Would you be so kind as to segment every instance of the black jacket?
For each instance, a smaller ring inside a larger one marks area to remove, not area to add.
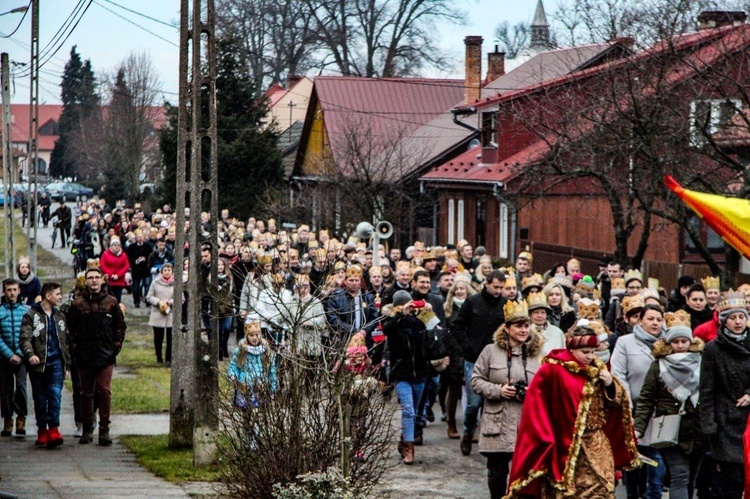
[[[700,417],[703,433],[709,437],[712,457],[718,461],[727,461],[739,464],[743,464],[743,436],[750,413],[750,406],[737,407],[737,400],[746,394],[750,394],[750,335],[741,342],[735,342],[720,331],[718,337],[706,345],[702,359],[700,377],[700,398],[699,405]]]
[[[430,304],[435,314],[440,321],[439,327],[443,329],[447,329],[447,321],[445,316],[444,301],[441,296],[430,292],[425,295],[414,290],[411,292],[413,300],[424,300]]]
[[[498,327],[504,323],[504,314],[503,307],[506,301],[502,296],[495,298],[483,288],[482,291],[466,299],[458,314],[458,316],[453,324],[453,334],[463,350],[464,358],[467,362],[474,363],[485,346],[491,343],[494,334]]]
[[[409,285],[405,288],[400,287],[400,285],[395,281],[394,284],[385,290],[381,295],[381,307],[392,303],[394,294],[400,290],[405,290],[411,294],[412,292],[411,286]]]
[[[116,356],[121,350],[125,335],[126,326],[123,314],[114,296],[108,294],[104,286],[99,293],[93,294],[87,289],[73,301],[67,315],[72,351],[79,366],[86,369],[98,369],[114,364]]]
[[[387,343],[390,354],[391,371],[390,378],[391,382],[404,381],[412,381],[425,378],[428,373],[428,363],[423,353],[423,344],[426,334],[426,329],[424,323],[414,315],[406,315],[392,310],[392,306],[388,306],[383,312],[389,315],[383,320],[383,332],[387,338]]]
[[[149,266],[148,261],[150,256],[153,251],[153,247],[147,242],[145,242],[140,245],[134,243],[128,246],[125,250],[129,260],[131,269],[132,276],[135,278],[145,278],[149,276],[151,268]]]

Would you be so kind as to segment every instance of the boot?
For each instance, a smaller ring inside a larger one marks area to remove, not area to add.
[[[24,436],[26,435],[26,431],[25,427],[26,423],[26,417],[22,416],[18,416],[16,419],[16,427],[15,434],[18,436]]]
[[[475,429],[474,433],[473,433],[471,441],[473,442],[471,443],[478,443],[478,430]]]
[[[422,446],[423,444],[423,434],[420,430],[420,432],[415,432],[415,434],[413,444],[415,446]]]
[[[13,427],[13,419],[12,417],[10,418],[4,418],[4,424],[2,432],[0,432],[0,436],[4,437],[8,437],[12,435]]]
[[[111,438],[110,439],[109,425],[101,424],[99,428],[99,433],[98,444],[101,446],[111,446],[113,442]]]
[[[461,440],[460,445],[460,449],[463,455],[466,456],[470,455],[472,446],[472,440],[471,435],[465,434]]]
[[[79,444],[90,444],[93,440],[93,424],[84,424],[83,430],[83,434],[79,440]]]
[[[48,434],[46,445],[47,449],[52,449],[63,444],[63,436],[59,433],[58,426],[53,428],[49,429]]]
[[[412,465],[414,461],[414,442],[409,442],[405,444],[403,460],[403,464]]]
[[[453,421],[448,421],[447,428],[447,432],[449,440],[450,439],[458,439],[460,438],[460,434],[458,433],[455,420],[451,420]]]
[[[36,441],[35,442],[35,446],[39,447],[43,447],[46,446],[48,439],[48,431],[45,427],[45,429],[38,429],[38,437]]]
[[[406,444],[403,438],[403,435],[401,435],[401,437],[397,447],[398,452],[401,457],[405,456],[404,455],[404,451]]]

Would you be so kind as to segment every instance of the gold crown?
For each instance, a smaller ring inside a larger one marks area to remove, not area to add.
[[[505,285],[503,285],[507,287],[512,286],[517,286],[517,284],[516,279],[514,275],[510,275],[506,277]]]
[[[357,265],[353,265],[346,270],[346,276],[347,278],[352,277],[361,277],[363,273],[363,271],[361,267]]]
[[[709,277],[702,278],[701,281],[705,289],[720,289],[720,279],[719,277],[715,277],[707,276]]]
[[[738,287],[737,292],[741,292],[745,294],[746,295],[750,295],[750,284],[743,284]]]
[[[271,255],[263,254],[265,255],[260,256],[257,258],[258,264],[262,266],[265,265],[270,264],[272,263],[272,259]]]
[[[588,327],[592,329],[596,334],[598,336],[601,334],[606,334],[607,330],[602,322],[597,320],[590,320],[588,324]]]
[[[664,318],[665,318],[667,328],[670,328],[678,326],[683,326],[691,328],[691,318],[689,313],[684,310],[678,310],[674,312],[669,312],[665,314]]]
[[[730,289],[719,303],[719,311],[721,312],[732,309],[740,308],[745,309],[747,302],[744,293],[740,292],[736,292]]]
[[[635,309],[642,308],[645,306],[644,298],[640,294],[633,296],[627,296],[622,299],[621,306],[622,311],[624,315],[628,315],[631,311]]]
[[[578,317],[587,319],[592,320],[596,320],[600,318],[601,314],[600,304],[598,300],[592,300],[588,298],[582,298],[578,303]]]
[[[547,309],[549,308],[546,295],[542,292],[530,292],[526,299],[528,311],[534,310],[539,308],[543,308]]]
[[[611,282],[611,290],[613,291],[618,290],[623,291],[626,289],[625,280],[624,278],[614,278]]]
[[[101,259],[98,258],[94,259],[88,259],[86,263],[86,268],[87,270],[92,269],[100,269],[100,260]]]
[[[573,287],[572,279],[568,276],[563,276],[557,275],[559,276],[555,276],[550,279],[550,283],[553,283],[564,287],[569,289]]]
[[[626,283],[631,280],[636,279],[642,283],[643,281],[643,277],[640,271],[636,269],[631,269],[626,272],[624,276],[624,279]]]
[[[640,294],[644,301],[645,303],[645,300],[651,298],[659,300],[661,300],[661,297],[658,291],[654,289],[650,288],[644,288],[641,292]]]
[[[522,285],[523,291],[531,287],[538,287],[541,289],[544,285],[542,276],[537,273],[530,276],[522,278]]]
[[[528,308],[527,303],[523,301],[519,302],[513,301],[508,301],[504,306],[504,317],[505,323],[509,323],[529,319]]]
[[[595,289],[596,283],[592,280],[586,280],[582,278],[577,283],[575,287],[578,289],[588,293],[589,292],[593,291]]]
[[[530,263],[533,262],[533,257],[531,253],[527,251],[523,251],[525,252],[521,252],[518,256],[518,259],[521,259],[528,260]]]

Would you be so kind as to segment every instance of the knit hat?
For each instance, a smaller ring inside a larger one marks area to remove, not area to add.
[[[393,294],[393,306],[401,306],[405,305],[412,300],[411,294],[405,290],[400,290]]]
[[[696,282],[694,278],[691,276],[687,275],[683,275],[678,278],[678,282],[677,287],[678,289],[683,287],[690,286]]]
[[[679,310],[678,311],[665,314],[665,319],[667,327],[665,341],[669,343],[678,338],[686,338],[692,341],[691,317],[685,310]]]
[[[724,325],[729,316],[736,313],[741,313],[745,315],[746,319],[748,318],[748,313],[746,307],[746,301],[744,293],[736,292],[730,289],[725,295],[718,305],[719,313],[719,318],[721,325]]]

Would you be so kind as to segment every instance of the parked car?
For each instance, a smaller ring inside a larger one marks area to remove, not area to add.
[[[46,190],[49,194],[52,200],[57,201],[74,201],[83,197],[92,197],[94,193],[93,189],[89,188],[77,183],[67,182],[59,182],[46,185]]]

